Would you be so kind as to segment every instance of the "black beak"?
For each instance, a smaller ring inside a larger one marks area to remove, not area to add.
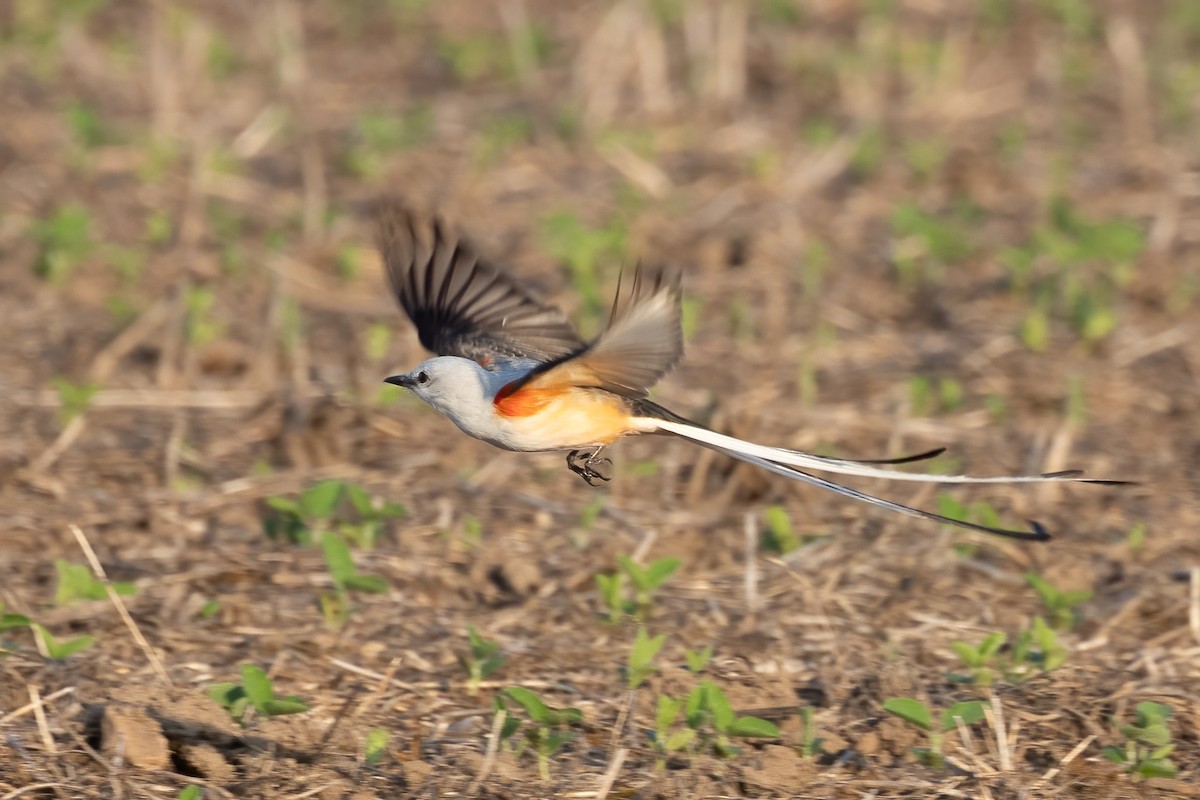
[[[411,389],[415,386],[415,380],[411,377],[407,375],[397,375],[385,378],[384,382],[390,384],[406,388]]]

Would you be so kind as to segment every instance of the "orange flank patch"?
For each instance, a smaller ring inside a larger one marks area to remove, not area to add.
[[[513,389],[515,382],[502,388],[496,395],[493,402],[496,409],[499,414],[510,417],[523,417],[532,415],[543,409],[548,404],[563,393],[561,389],[545,389],[526,386]]]

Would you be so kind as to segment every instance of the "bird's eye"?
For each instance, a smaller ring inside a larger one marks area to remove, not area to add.
[[[429,376],[426,371],[422,371],[418,373],[416,379],[418,384],[423,385],[427,384],[429,381]]]

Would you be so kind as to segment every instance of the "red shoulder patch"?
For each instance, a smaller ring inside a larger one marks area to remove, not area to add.
[[[493,401],[496,409],[501,415],[513,417],[528,416],[540,411],[557,396],[560,392],[554,389],[522,388],[517,385],[520,381],[516,381],[505,386],[497,393]]]

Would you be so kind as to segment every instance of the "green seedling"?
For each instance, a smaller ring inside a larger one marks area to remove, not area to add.
[[[619,259],[626,254],[626,227],[617,220],[600,229],[590,228],[571,212],[556,212],[543,219],[539,228],[543,246],[553,257],[566,265],[572,280],[573,286],[583,299],[583,318],[581,322],[585,333],[592,333],[605,308],[607,298],[602,295],[599,266],[603,258]]]
[[[871,125],[862,129],[857,138],[851,158],[851,170],[855,178],[862,180],[869,179],[879,168],[883,162],[886,149],[886,143],[882,128],[877,125]]]
[[[389,744],[389,733],[385,728],[377,727],[370,729],[365,738],[363,759],[365,766],[374,767],[378,765],[386,755]]]
[[[971,683],[984,688],[991,686],[998,672],[995,661],[1007,638],[1003,632],[993,632],[984,638],[980,644],[972,645],[963,641],[953,641],[951,647],[961,660],[968,671],[966,675],[953,674],[949,676],[952,682]]]
[[[1035,301],[1022,326],[1021,337],[1029,348],[1036,350],[1046,347],[1051,317],[1067,321],[1085,343],[1094,343],[1108,336],[1118,324],[1117,302],[1134,275],[1134,263],[1145,247],[1145,236],[1140,226],[1128,220],[1116,219],[1093,221],[1084,219],[1061,197],[1050,203],[1048,219],[1036,230],[1026,244],[1000,253],[1000,261],[1008,268],[1013,292],[1029,295]]]
[[[345,491],[345,482],[337,480],[326,480],[303,491],[296,500],[282,497],[271,497],[265,502],[280,515],[268,515],[264,520],[264,527],[269,537],[306,545],[313,544],[314,533],[321,532],[330,525],[335,511]]]
[[[650,638],[643,626],[639,626],[629,653],[626,672],[626,680],[630,689],[636,689],[652,674],[658,669],[654,661],[666,640],[665,633]]]
[[[1122,765],[1128,773],[1139,779],[1154,778],[1171,778],[1177,774],[1178,769],[1169,757],[1175,748],[1167,722],[1173,711],[1168,706],[1148,701],[1138,702],[1135,709],[1136,723],[1132,725],[1121,724],[1117,719],[1112,720],[1126,740],[1124,746],[1108,746],[1102,751],[1105,758],[1114,763]]]
[[[289,356],[295,352],[303,337],[304,327],[304,318],[299,304],[293,297],[285,297],[280,306],[279,338],[282,348]]]
[[[386,501],[375,503],[365,489],[347,481],[344,485],[345,495],[357,516],[357,521],[342,521],[338,529],[340,534],[358,547],[372,548],[385,529],[389,520],[400,518],[406,515],[406,509],[400,504]]]
[[[932,712],[923,702],[909,698],[891,698],[884,703],[883,708],[888,712],[925,731],[928,737],[929,747],[918,748],[913,752],[923,763],[939,769],[944,766],[945,760],[942,750],[945,733],[957,727],[957,718],[965,725],[972,725],[984,719],[984,705],[979,701],[969,701],[956,703],[944,711],[938,724],[935,725]]]
[[[586,531],[592,528],[605,508],[606,502],[603,496],[599,496],[585,506],[584,506],[580,513],[579,520],[579,527]]]
[[[466,656],[460,657],[460,661],[468,673],[468,693],[473,696],[477,694],[482,681],[500,669],[505,661],[505,657],[500,651],[500,646],[498,642],[486,638],[479,634],[473,625],[468,625],[468,639],[469,651]]]
[[[824,739],[816,736],[816,728],[813,717],[813,708],[805,706],[801,712],[803,730],[801,743],[798,749],[802,757],[808,759],[822,755]]]
[[[75,144],[80,150],[87,151],[115,142],[115,138],[103,122],[95,109],[89,106],[76,102],[68,106],[64,113],[64,119]]]
[[[143,236],[143,240],[146,244],[159,247],[167,245],[173,236],[173,223],[170,216],[165,210],[157,209],[148,216],[145,222]]]
[[[894,237],[893,260],[901,283],[910,289],[923,282],[938,283],[948,267],[965,261],[973,252],[969,230],[977,215],[972,209],[964,206],[949,214],[935,214],[926,212],[913,203],[903,203],[894,210],[891,217],[892,232]]]
[[[366,337],[363,346],[364,354],[370,362],[379,362],[386,356],[390,348],[392,336],[391,326],[383,323],[374,323],[368,328]]]
[[[336,533],[328,532],[322,536],[322,547],[334,586],[334,592],[321,592],[320,603],[323,615],[329,624],[336,626],[344,622],[350,611],[349,591],[355,590],[371,593],[386,593],[390,587],[387,581],[378,576],[358,573],[347,543]]]
[[[521,706],[529,720],[525,730],[523,748],[528,747],[536,754],[539,774],[543,781],[549,780],[549,761],[560,749],[573,740],[574,734],[568,729],[583,722],[582,712],[575,707],[557,708],[549,706],[534,692],[523,687],[513,687],[505,689],[503,695]],[[520,720],[507,720],[501,731],[501,739],[507,739],[516,733],[521,724]],[[497,696],[498,706],[504,708],[503,700]]]
[[[680,559],[670,557],[656,560],[643,568],[627,556],[620,554],[617,558],[619,571],[610,575],[598,574],[596,578],[597,586],[602,602],[609,613],[609,622],[615,625],[625,613],[642,620],[653,605],[653,594],[680,566]],[[627,598],[625,588],[627,583],[633,587],[633,596]]]
[[[463,83],[471,82],[498,71],[506,61],[508,54],[506,44],[495,37],[480,35],[457,38],[446,38],[439,42],[438,50],[442,58],[448,62],[456,78]]]
[[[33,268],[37,275],[55,284],[59,284],[86,259],[93,246],[91,231],[92,217],[87,208],[77,205],[66,205],[57,210],[50,218],[33,223],[28,232],[40,249]]]
[[[488,167],[500,161],[507,152],[520,145],[534,141],[534,126],[532,120],[526,114],[505,114],[489,121],[482,127],[476,150],[476,162],[482,166]]]
[[[263,519],[264,530],[270,538],[306,545],[312,544],[325,532],[334,529],[347,540],[361,547],[372,547],[386,527],[387,520],[405,516],[404,506],[388,502],[376,504],[365,489],[350,482],[338,480],[325,480],[303,491],[296,499],[281,497],[268,498],[266,503],[274,513],[267,514]],[[347,501],[354,515],[342,514],[342,508]]]
[[[949,413],[958,410],[962,404],[964,393],[961,383],[953,378],[940,378],[935,385],[931,380],[922,376],[914,376],[909,382],[910,411],[915,416],[927,416],[933,413]]]
[[[471,547],[476,547],[482,544],[484,534],[482,524],[479,519],[472,516],[467,516],[463,518],[463,532],[462,539],[465,544]]]
[[[56,605],[61,606],[83,600],[103,600],[108,596],[103,582],[95,578],[87,565],[73,564],[62,559],[56,559],[55,566],[58,577],[54,601]],[[133,582],[112,582],[113,588],[118,595],[128,596],[136,594],[137,588]]]
[[[661,695],[657,698],[656,721],[654,739],[654,748],[657,754],[656,767],[660,770],[665,769],[667,759],[677,753],[691,750],[698,738],[697,730],[691,727],[674,727],[680,712],[685,706],[686,698],[672,698],[666,695]]]
[[[1051,627],[1060,631],[1070,630],[1078,622],[1080,615],[1078,607],[1092,598],[1093,594],[1092,590],[1060,591],[1043,578],[1033,573],[1027,573],[1024,577],[1042,601],[1048,613]]]
[[[32,626],[31,620],[27,616],[6,611],[4,603],[0,602],[0,632]]]
[[[735,757],[741,750],[732,744],[731,739],[740,738],[778,738],[780,734],[777,726],[766,720],[751,716],[737,717],[723,692],[713,681],[703,680],[688,694],[685,706],[687,725],[696,732],[699,742],[698,749],[710,752],[720,758]]]
[[[72,655],[89,647],[94,643],[94,637],[86,635],[60,642],[44,627],[37,623],[31,623],[30,627],[38,638],[46,655],[53,660],[65,660]]]
[[[178,800],[202,800],[203,796],[203,791],[198,785],[189,785],[181,790],[178,795]]]
[[[367,112],[359,116],[355,124],[355,141],[344,157],[345,168],[353,175],[362,178],[373,178],[382,175],[385,169],[388,156],[394,153],[420,146],[429,140],[433,133],[433,115],[428,107],[419,107],[401,114],[378,113]]]
[[[597,574],[595,578],[601,602],[608,611],[608,623],[614,625],[618,623],[626,611],[626,602],[624,598],[624,576],[619,572],[609,574]]]
[[[208,689],[207,695],[223,707],[235,721],[244,726],[248,724],[247,713],[252,709],[258,714],[268,717],[300,713],[308,710],[308,706],[300,698],[293,696],[277,697],[271,680],[261,668],[251,664],[246,664],[241,667],[242,680],[241,684],[230,682],[215,684]]]
[[[621,572],[628,578],[634,589],[633,603],[638,615],[642,616],[653,605],[653,595],[675,572],[681,564],[679,558],[669,557],[658,559],[643,568],[626,555],[617,555],[617,561]]]
[[[685,659],[688,670],[694,674],[698,674],[704,670],[711,661],[714,651],[713,645],[709,644],[702,649],[694,651],[689,649],[685,649]]]
[[[185,315],[185,327],[189,343],[194,346],[202,346],[219,338],[224,333],[224,325],[214,317],[213,311],[216,295],[209,286],[192,286],[187,289],[184,295]]]
[[[938,512],[943,515],[955,519],[959,519],[993,527],[1000,527],[1001,521],[998,513],[992,505],[984,501],[973,503],[969,505],[963,503],[949,493],[938,494],[937,501]]]
[[[790,516],[785,508],[777,505],[767,507],[764,513],[765,528],[761,537],[761,545],[765,550],[781,555],[786,555],[798,549],[807,542],[794,531]]]
[[[197,613],[197,617],[204,620],[211,619],[217,615],[221,609],[221,603],[220,599],[215,597],[209,599],[205,602]]]
[[[1146,530],[1146,524],[1143,522],[1136,522],[1129,530],[1126,536],[1126,544],[1132,554],[1136,554],[1140,552],[1144,546]]]
[[[93,381],[76,384],[63,377],[52,378],[52,384],[58,396],[60,405],[59,414],[60,422],[65,425],[85,412],[93,398],[100,388],[99,384]]]
[[[949,152],[949,147],[945,141],[935,138],[922,137],[906,142],[904,149],[904,155],[907,165],[917,180],[921,182],[926,182],[935,178],[940,174]]]
[[[1053,670],[1065,663],[1069,655],[1068,649],[1060,643],[1054,630],[1040,617],[1035,617],[1030,627],[1019,634],[1014,642],[1010,660],[1011,668],[1006,678],[1017,683],[1028,676],[1030,667],[1036,667],[1044,672]]]

